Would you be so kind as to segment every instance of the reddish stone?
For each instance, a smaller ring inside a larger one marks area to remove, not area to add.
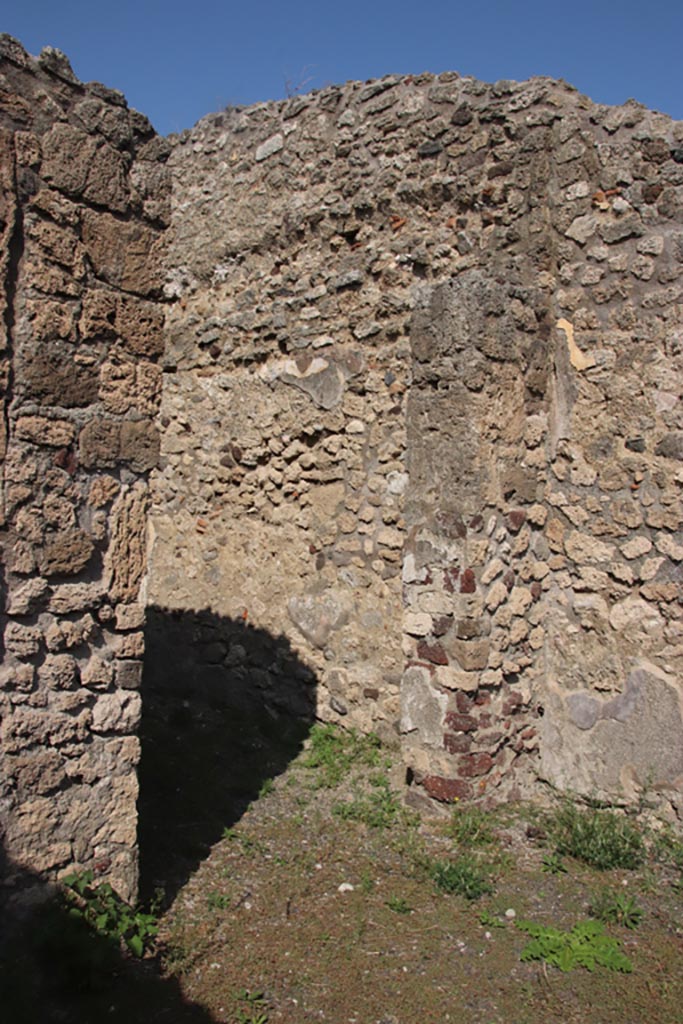
[[[437,665],[448,665],[448,658],[442,646],[439,643],[431,644],[425,641],[420,641],[417,646],[417,651],[418,657]]]
[[[514,509],[508,514],[507,518],[508,528],[512,533],[516,533],[520,530],[526,519],[526,512],[522,509]]]
[[[466,713],[470,710],[474,702],[466,693],[460,691],[456,693],[456,705],[459,712]]]
[[[461,774],[467,777],[477,776],[486,774],[493,766],[493,759],[489,753],[482,752],[467,755],[461,758],[459,768]]]
[[[491,697],[489,693],[481,692],[477,694],[475,700],[475,704],[482,707],[487,706],[491,703]]]
[[[452,614],[448,614],[433,620],[432,632],[435,637],[440,637],[446,634],[452,625],[453,619]]]
[[[490,727],[492,718],[490,714],[482,714],[479,719],[479,726],[485,728]]]
[[[534,581],[530,587],[530,592],[534,600],[537,601],[541,597],[542,591],[542,584],[538,581]]]
[[[478,725],[477,719],[469,715],[455,712],[448,712],[445,718],[446,726],[450,729],[456,732],[468,732],[475,731]]]
[[[67,447],[58,450],[55,454],[53,460],[55,465],[65,470],[70,476],[74,475],[78,467],[78,460],[73,450]]]
[[[527,740],[532,738],[537,735],[537,730],[533,727],[528,727],[521,732],[520,736],[522,740]]]
[[[509,715],[515,713],[523,702],[520,694],[514,691],[509,693],[507,698],[504,702],[502,711],[503,715]]]
[[[460,572],[459,568],[454,566],[455,567],[450,567],[444,570],[443,577],[443,586],[447,593],[455,593],[455,585],[458,579]]]
[[[476,589],[476,581],[474,571],[468,567],[462,574],[460,585],[460,593],[474,593]]]
[[[444,747],[450,754],[462,754],[466,753],[470,750],[472,742],[470,737],[463,734],[457,735],[446,733],[444,736]]]
[[[503,578],[503,582],[506,587],[508,591],[511,591],[514,585],[515,581],[515,573],[512,571],[508,571]]]
[[[471,520],[469,524],[469,528],[474,531],[479,531],[483,525],[484,521],[482,515],[475,515]]]
[[[472,793],[472,788],[470,784],[461,779],[448,779],[437,776],[426,776],[423,780],[422,784],[429,796],[439,801],[450,803],[471,797]]]

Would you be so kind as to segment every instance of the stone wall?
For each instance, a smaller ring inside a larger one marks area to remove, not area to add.
[[[9,37],[0,37],[0,302],[3,314],[0,353],[4,386],[2,428],[3,661],[0,678],[0,829],[5,852],[15,864],[49,874],[75,867],[92,868],[130,897],[137,887],[136,819],[138,736],[144,615],[140,589],[144,571],[149,471],[157,459],[159,440],[154,420],[160,396],[163,311],[159,303],[159,241],[170,207],[164,163],[169,145],[155,136],[148,119],[127,107],[122,95],[97,84],[81,85],[60,52],[46,49],[36,61]]]
[[[538,780],[618,802],[654,789],[668,813],[677,809],[683,772],[680,659],[681,305],[683,127],[632,102],[620,108],[598,107],[569,87],[545,79],[490,85],[447,74],[347,84],[307,96],[209,116],[176,141],[171,159],[175,198],[166,286],[170,309],[164,363],[162,469],[155,479],[150,594],[160,606],[211,608],[287,636],[317,677],[317,715],[378,732],[404,750],[414,793],[447,800],[537,791]],[[253,683],[257,697],[278,688],[264,673]]]
[[[488,85],[455,74],[391,77],[213,115],[167,143],[111,89],[76,82],[63,55],[49,49],[36,61],[3,36],[0,123],[4,409],[4,661],[2,671],[3,780],[0,813],[9,855],[44,872],[92,865],[130,895],[136,882],[135,799],[145,601],[155,707],[163,710],[164,694],[212,708],[312,715],[377,733],[403,751],[412,800],[498,799],[554,787],[622,803],[650,799],[671,819],[679,814],[683,781],[681,524],[682,418],[683,126],[632,103],[600,108],[564,84],[544,79]]]

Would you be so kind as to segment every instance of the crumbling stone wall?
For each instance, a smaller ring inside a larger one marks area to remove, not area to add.
[[[165,163],[168,147],[142,115],[128,109],[122,95],[98,84],[79,84],[62,54],[46,49],[36,61],[9,37],[0,37],[0,301],[3,316],[0,355],[4,388],[2,430],[3,661],[0,678],[0,830],[6,855],[17,865],[49,873],[73,867],[91,867],[130,897],[137,886],[136,816],[139,696],[144,616],[142,600],[149,470],[156,463],[159,441],[154,419],[160,395],[163,310],[159,303],[159,240],[169,211]]]
[[[632,103],[601,108],[562,84],[545,79],[488,85],[455,74],[390,77],[210,116],[167,143],[116,92],[76,82],[64,57],[49,49],[36,61],[3,36],[0,137],[4,408],[4,629],[1,822],[10,856],[43,872],[93,865],[130,895],[136,880],[135,809],[144,601],[153,650],[176,650],[164,638],[179,620],[193,647],[181,657],[183,694],[217,699],[223,673],[236,706],[275,708],[373,730],[403,749],[412,801],[493,798],[538,792],[541,783],[618,802],[655,796],[664,815],[680,815],[683,762],[681,603],[683,126]]]
[[[528,792],[542,779],[560,788],[628,801],[650,786],[676,812],[683,773],[680,673],[681,245],[682,127],[631,102],[620,108],[598,107],[567,86],[546,80],[488,85],[450,74],[347,84],[304,97],[210,116],[177,140],[171,159],[175,195],[166,293],[177,301],[169,314],[163,400],[163,467],[156,479],[150,592],[162,606],[207,606],[286,634],[318,677],[318,714],[392,737],[403,749],[415,794],[445,800]]]

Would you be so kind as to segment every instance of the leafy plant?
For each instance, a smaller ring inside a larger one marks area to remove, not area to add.
[[[607,870],[615,868],[635,869],[641,865],[645,856],[645,847],[641,833],[627,818],[610,811],[595,809],[581,810],[569,802],[565,802],[555,814],[550,829],[555,841],[556,854],[570,856],[600,870]]]
[[[447,829],[448,834],[459,846],[475,846],[486,845],[494,842],[495,838],[491,830],[487,813],[478,807],[472,806],[468,807],[456,807],[453,811]]]
[[[561,856],[555,852],[551,852],[543,855],[541,868],[543,872],[550,873],[555,875],[567,872],[567,868],[563,862]]]
[[[226,910],[230,905],[230,898],[227,894],[218,892],[215,890],[211,890],[207,896],[207,904],[210,910]]]
[[[618,940],[607,935],[602,924],[594,920],[588,920],[577,924],[568,932],[526,921],[518,921],[518,928],[531,936],[531,940],[524,948],[521,954],[521,961],[531,961],[540,960],[565,972],[582,966],[592,972],[597,967],[604,967],[610,970],[628,973],[632,970],[631,962],[622,951]]]
[[[506,923],[489,911],[483,911],[479,917],[480,924],[485,927],[500,928],[504,928]]]
[[[378,767],[380,763],[380,741],[375,735],[361,736],[353,730],[345,731],[335,726],[315,724],[310,733],[310,745],[301,762],[305,768],[317,769],[316,788],[335,788],[354,766]]]
[[[437,888],[444,892],[458,894],[469,900],[479,899],[482,895],[493,894],[494,888],[486,872],[476,861],[468,857],[463,857],[455,861],[436,861],[432,866],[431,872],[432,878]]]
[[[99,934],[117,943],[123,943],[134,956],[141,957],[158,932],[157,919],[154,913],[146,913],[125,903],[108,882],[93,887],[93,872],[72,873],[61,880],[67,889],[68,910],[71,916],[82,919]]]
[[[392,826],[398,819],[401,813],[401,808],[386,779],[374,780],[375,788],[366,794],[359,794],[354,799],[334,806],[333,813],[344,820],[350,820],[362,822],[371,828],[383,829]]]
[[[237,999],[242,1002],[247,1004],[246,1007],[238,1007],[236,1011],[235,1024],[268,1024],[269,1016],[266,1010],[266,1001],[262,992],[252,992],[244,990],[238,994]]]
[[[259,798],[263,798],[270,794],[270,793],[274,791],[275,785],[273,778],[266,778],[262,783],[259,790],[258,794]]]
[[[404,898],[395,896],[390,896],[388,900],[385,901],[388,908],[395,913],[400,914],[406,914],[410,913],[412,909]]]
[[[593,902],[590,909],[592,916],[603,922],[619,924],[631,930],[637,928],[641,922],[644,912],[634,897],[625,893],[605,888],[598,893]]]

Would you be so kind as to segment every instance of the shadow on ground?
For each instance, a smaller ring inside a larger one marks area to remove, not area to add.
[[[161,889],[167,905],[226,830],[238,820],[268,780],[282,772],[297,753],[314,720],[316,675],[298,659],[287,639],[241,621],[222,617],[209,610],[187,611],[151,607],[147,611],[142,697],[139,832],[142,898],[149,898]]]
[[[95,933],[79,918],[74,918],[50,886],[37,876],[13,864],[0,845],[0,1017],[9,1024],[95,1024],[102,1021],[123,1024],[139,1021],[185,1024],[212,1024],[214,1018],[201,1007],[185,1002],[176,979],[161,976],[157,962],[153,960],[138,961],[123,955],[117,945]]]

